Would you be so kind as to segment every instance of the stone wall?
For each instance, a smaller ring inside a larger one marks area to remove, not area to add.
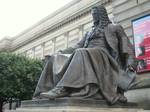
[[[62,50],[66,48],[74,45],[84,36],[85,32],[89,30],[91,28],[92,24],[92,18],[90,12],[90,10],[92,6],[97,4],[101,4],[101,0],[77,0],[75,1],[70,3],[68,8],[61,8],[64,10],[58,11],[43,20],[36,25],[31,28],[23,33],[22,33],[16,37],[13,43],[12,47],[12,51],[16,52],[17,53],[24,53],[29,56],[32,57],[42,58],[46,55],[55,53],[61,49]],[[108,3],[106,3],[106,7],[108,11],[110,18],[113,18],[112,13],[112,7],[110,2],[108,0]]]
[[[124,27],[125,31],[130,39],[131,39],[132,44],[133,42],[133,37],[132,24],[132,20],[136,19],[142,16],[146,15],[150,13],[150,1],[148,0],[114,0],[113,3],[113,7],[114,21],[120,24]]]
[[[102,2],[106,6],[109,16],[111,20],[122,25],[124,28],[132,43],[133,43],[132,20],[150,13],[150,1],[148,0],[74,0],[68,4],[47,17],[43,19],[36,24],[30,27],[30,28],[19,34],[11,40],[11,45],[9,41],[5,42],[0,41],[0,49],[8,49],[13,52],[25,54],[30,57],[37,58],[42,58],[46,55],[50,55],[54,53],[55,53],[61,49],[62,50],[75,44],[84,36],[85,32],[89,30],[91,28],[92,24],[92,18],[90,12],[91,7],[95,5],[102,4]]]

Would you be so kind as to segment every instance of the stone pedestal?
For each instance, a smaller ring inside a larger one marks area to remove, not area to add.
[[[138,105],[144,109],[150,110],[150,88],[142,88],[140,89],[136,89],[127,91],[125,94],[125,95],[127,98],[129,102],[133,102],[138,104]]]
[[[127,104],[118,103],[114,105],[108,105],[105,101],[97,100],[90,100],[72,99],[58,99],[54,100],[39,100],[27,101],[23,101],[20,108],[19,108],[14,112],[143,112],[143,110],[138,107],[135,103],[125,103]]]

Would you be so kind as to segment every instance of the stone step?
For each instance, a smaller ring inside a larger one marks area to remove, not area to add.
[[[20,108],[16,110],[10,111],[4,111],[7,112],[150,112],[150,110],[137,109],[133,109],[132,107],[132,109],[128,108],[98,108],[82,107],[78,107],[80,106],[73,107],[70,106],[66,107],[58,107],[60,108],[55,107],[51,108],[53,107],[49,108]]]

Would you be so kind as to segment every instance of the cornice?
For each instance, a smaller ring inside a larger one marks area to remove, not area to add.
[[[57,16],[57,14],[58,14],[70,7],[75,4],[81,1],[82,0],[72,0],[71,2],[67,4],[63,7],[57,10],[51,14],[41,20],[27,29],[24,31],[15,36],[13,39],[17,39],[18,38],[22,35],[26,33],[39,25],[52,18],[55,16]]]
[[[0,41],[0,51],[9,51],[12,43],[12,39],[10,39],[6,37],[4,38]]]

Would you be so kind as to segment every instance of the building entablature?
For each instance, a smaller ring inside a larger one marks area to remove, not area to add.
[[[12,43],[12,39],[9,38],[11,37],[4,37],[0,42],[0,51],[9,51],[11,47]]]
[[[98,4],[102,4],[102,2],[106,4],[107,3],[111,1],[109,0],[74,0],[68,4],[60,9],[49,16],[45,18],[30,28],[18,35],[13,38],[13,41],[11,47],[11,51],[13,51],[17,49],[22,46],[26,45],[26,44],[31,42],[38,38],[42,37],[41,36],[54,31],[67,24],[74,21],[75,20],[88,14],[89,14],[90,10],[91,7]]]

